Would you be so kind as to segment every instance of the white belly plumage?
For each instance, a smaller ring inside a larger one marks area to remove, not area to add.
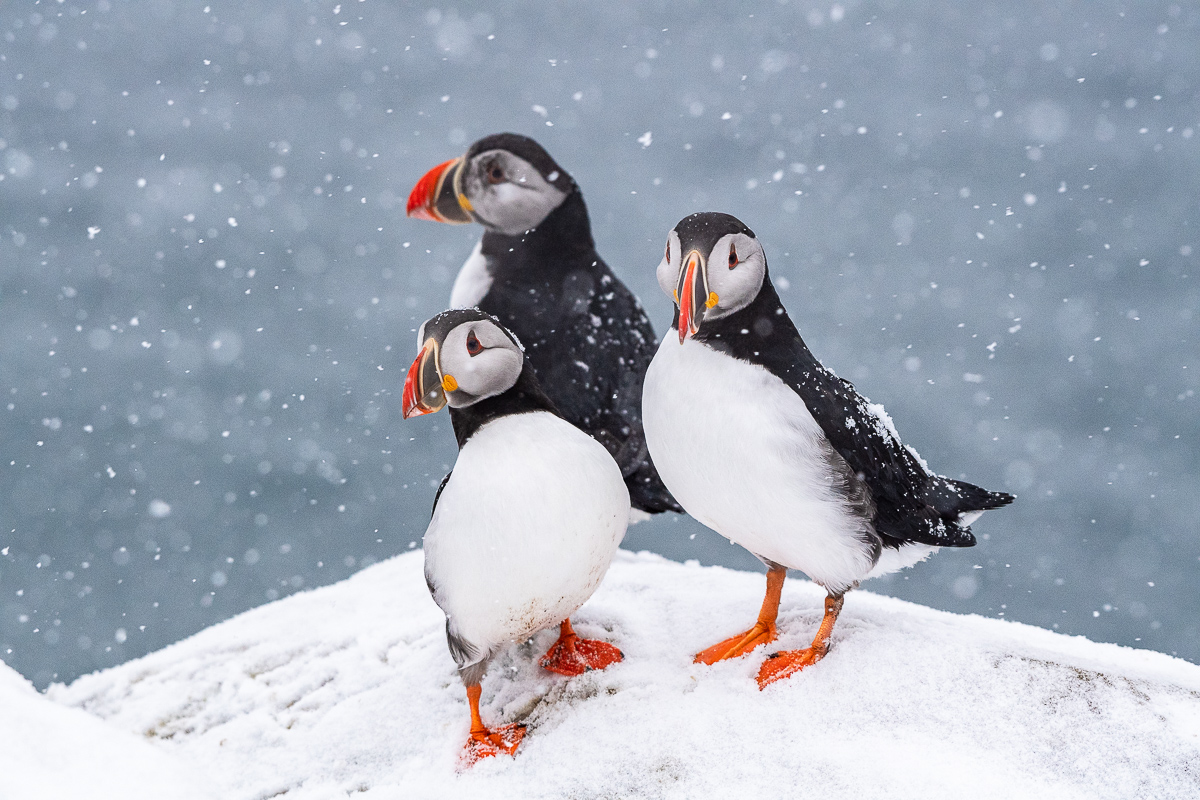
[[[843,496],[835,490],[836,476],[821,446],[825,436],[798,394],[765,368],[728,356],[690,338],[681,345],[675,335],[666,335],[648,370],[643,391],[643,420],[649,452],[665,484],[687,512],[704,524],[761,557],[801,572],[835,592],[846,589],[873,571],[872,549],[863,535],[869,536],[870,524],[855,515]]]
[[[486,659],[507,641],[520,640],[571,615],[597,589],[625,532],[630,509],[628,492],[617,466],[601,444],[549,412],[533,412],[496,418],[482,426],[463,446],[424,537],[426,570],[436,601],[446,614],[452,634],[476,649],[477,660]]]
[[[493,279],[488,269],[486,257],[482,253],[482,238],[477,244],[460,270],[452,287],[449,307],[454,309],[476,307],[489,290]]]

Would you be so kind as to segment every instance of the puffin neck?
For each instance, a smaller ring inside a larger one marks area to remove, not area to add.
[[[512,236],[488,230],[482,238],[482,254],[499,265],[541,263],[590,257],[595,259],[595,247],[590,228],[589,216],[581,194],[574,186],[563,202],[546,217],[537,227],[516,236]]]
[[[734,355],[742,351],[740,345],[749,339],[755,343],[753,350],[761,349],[763,340],[783,341],[785,337],[791,337],[803,343],[798,331],[786,312],[770,278],[769,272],[765,271],[762,288],[750,304],[728,316],[717,320],[703,322],[694,338],[702,343],[711,344],[720,341],[733,348]],[[678,331],[678,307],[673,327]]]
[[[516,383],[506,391],[463,408],[450,407],[449,411],[458,446],[460,450],[472,435],[488,422],[503,416],[536,411],[547,411],[559,416],[557,409],[542,390],[535,377],[530,362],[526,360]]]

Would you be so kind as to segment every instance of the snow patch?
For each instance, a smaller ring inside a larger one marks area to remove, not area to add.
[[[860,591],[849,594],[827,658],[799,675],[760,692],[753,680],[767,650],[710,667],[692,664],[692,653],[751,624],[764,591],[763,575],[672,563],[653,555],[620,552],[601,588],[573,619],[580,634],[618,644],[625,662],[570,680],[541,671],[535,662],[556,636],[548,630],[496,657],[483,684],[483,715],[488,724],[524,722],[530,729],[516,757],[492,758],[459,775],[454,768],[468,729],[467,701],[444,642],[444,619],[425,590],[420,553],[405,554],[364,570],[346,581],[260,607],[147,657],[49,689],[51,700],[85,710],[149,741],[221,782],[221,798],[433,797],[653,797],[778,796],[781,787],[819,786],[822,800],[842,798],[1179,798],[1200,796],[1200,667],[1161,654],[1089,642],[1010,622],[942,612]],[[794,578],[785,585],[776,650],[806,646],[818,625],[824,591]],[[26,718],[9,716],[6,702],[0,734],[25,743]],[[27,692],[27,701],[85,720],[75,709],[58,708]],[[30,752],[62,753],[58,742]]]
[[[84,712],[52,702],[41,695],[15,671],[0,662],[0,799],[9,800],[196,800],[221,796],[207,790],[200,774],[155,743],[117,729]]]

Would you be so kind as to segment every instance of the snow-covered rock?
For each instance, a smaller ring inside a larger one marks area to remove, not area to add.
[[[11,800],[203,800],[221,796],[204,788],[208,785],[199,772],[159,747],[117,729],[84,712],[51,702],[15,671],[0,662],[0,799]]]
[[[497,756],[459,774],[455,765],[468,731],[468,706],[444,642],[442,617],[425,590],[420,552],[370,567],[344,582],[258,608],[148,656],[49,690],[61,713],[83,718],[79,708],[157,744],[160,751],[189,762],[221,787],[221,798],[438,798],[449,797],[693,798],[809,795],[822,798],[1194,798],[1200,796],[1200,667],[1161,654],[1100,644],[998,620],[953,615],[861,591],[850,593],[825,661],[760,693],[753,679],[766,651],[711,667],[692,664],[692,653],[751,624],[765,584],[761,575],[672,563],[653,555],[621,553],[599,591],[574,618],[579,634],[615,642],[627,657],[622,664],[570,680],[544,672],[535,663],[556,636],[549,630],[495,660],[483,684],[483,713],[488,724],[523,721],[530,729],[516,757]],[[821,616],[821,590],[794,578],[784,588],[779,649],[807,645]],[[0,716],[0,732],[14,739],[7,714]]]

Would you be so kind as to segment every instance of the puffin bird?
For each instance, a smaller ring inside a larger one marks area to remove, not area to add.
[[[419,353],[405,377],[402,406],[405,419],[434,412],[447,404],[460,451],[453,469],[441,483],[424,540],[425,576],[433,598],[446,615],[447,643],[467,692],[472,722],[465,754],[468,763],[501,752],[514,753],[524,734],[523,726],[484,727],[479,713],[480,683],[490,658],[511,641],[523,641],[545,627],[558,624],[561,636],[540,662],[545,669],[570,676],[623,660],[619,650],[607,642],[579,639],[568,617],[591,596],[600,583],[624,535],[629,517],[629,496],[619,468],[603,446],[559,416],[537,380],[516,337],[491,316],[475,309],[445,311],[425,322],[418,335]]]
[[[648,446],[667,486],[692,517],[754,553],[768,567],[766,596],[755,626],[698,654],[695,661],[708,664],[745,654],[776,638],[776,618],[786,569],[799,569],[827,590],[823,619],[810,648],[770,655],[757,674],[760,689],[821,659],[828,651],[831,632],[847,591],[864,579],[913,565],[940,547],[968,547],[976,542],[968,526],[983,510],[1006,506],[1014,497],[934,474],[913,450],[902,445],[888,415],[815,360],[787,314],[769,278],[765,254],[754,233],[735,217],[719,213],[696,213],[681,220],[671,232],[657,274],[659,285],[676,303],[672,333],[665,337],[647,373],[642,410]]]
[[[525,344],[527,357],[546,392],[564,419],[600,440],[617,461],[628,486],[633,507],[647,514],[681,510],[660,480],[646,448],[640,415],[643,378],[657,343],[652,325],[635,296],[613,273],[596,251],[584,198],[572,177],[532,138],[503,132],[472,143],[465,155],[434,167],[418,181],[407,200],[407,216],[448,223],[478,222],[486,230],[453,284],[450,303],[453,308],[477,307],[495,316]]]

